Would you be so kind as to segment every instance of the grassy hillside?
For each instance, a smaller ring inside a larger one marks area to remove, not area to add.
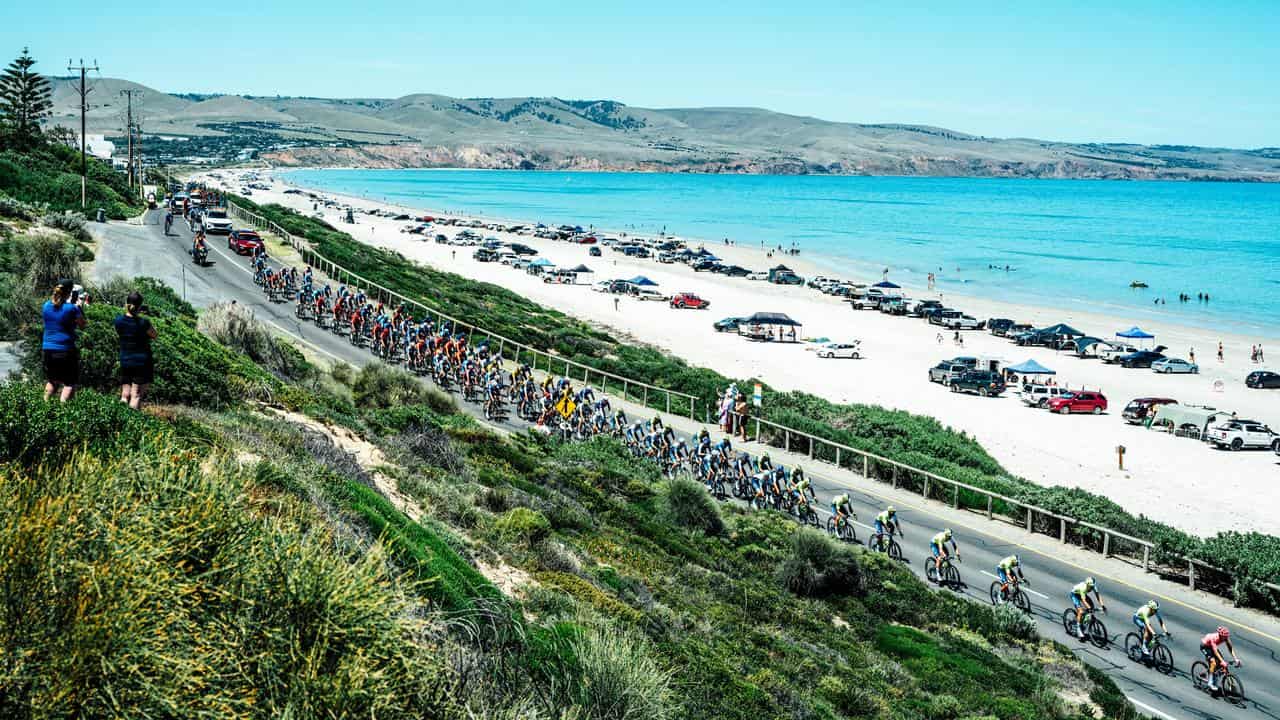
[[[59,144],[49,144],[30,152],[0,151],[0,197],[5,196],[53,210],[81,210],[81,160],[79,151]],[[88,161],[87,208],[89,212],[102,207],[112,219],[123,219],[132,215],[140,208],[140,201],[127,185],[127,177],[99,159],[90,157]]]
[[[96,288],[83,340],[87,387],[67,404],[44,402],[36,375],[0,385],[0,673],[0,710],[6,718],[182,717],[189,718],[570,718],[581,720],[691,718],[1040,718],[1135,717],[1113,684],[1091,674],[1063,648],[1037,637],[1024,615],[932,594],[907,571],[772,515],[721,509],[698,489],[665,482],[612,441],[563,446],[536,436],[497,436],[456,411],[450,399],[385,366],[318,368],[229,305],[196,312],[158,282],[135,278]],[[125,291],[143,287],[158,328],[155,405],[136,413],[115,400],[109,319]],[[6,277],[6,296],[36,305],[44,294]],[[21,241],[0,223],[0,248]]]
[[[770,420],[1057,512],[1157,542],[1154,560],[1185,568],[1179,557],[1189,554],[1231,572],[1236,582],[1201,576],[1199,586],[1233,598],[1236,602],[1280,612],[1280,596],[1262,585],[1280,575],[1280,537],[1226,532],[1204,541],[1173,528],[1130,513],[1108,499],[1079,489],[1046,488],[1008,474],[975,440],[928,417],[866,405],[838,405],[804,392],[775,393],[765,384],[770,399],[762,413]],[[653,347],[624,342],[550,308],[540,306],[506,289],[417,265],[392,252],[365,245],[326,224],[279,206],[258,206],[239,198],[237,202],[271,219],[293,234],[309,239],[319,254],[361,275],[488,330],[610,372],[698,396],[706,408],[731,381],[748,388],[756,379],[727,378],[710,369],[694,367]],[[1101,551],[1101,534],[1075,528],[1070,540]],[[985,512],[985,498],[962,493],[960,503]],[[892,469],[871,465],[871,476],[887,478]],[[997,506],[994,510],[1020,521],[1022,513]],[[763,440],[780,445],[783,439],[765,433]],[[821,450],[818,456],[831,462],[836,458]],[[856,461],[846,454],[841,461],[850,466]],[[903,477],[904,484],[920,481]],[[661,398],[650,398],[656,408]]]

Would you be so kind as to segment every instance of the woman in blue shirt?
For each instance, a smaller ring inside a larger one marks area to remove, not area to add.
[[[79,357],[76,342],[76,331],[86,325],[79,298],[73,297],[74,282],[63,279],[53,289],[51,299],[43,305],[42,312],[44,327],[42,344],[43,364],[46,377],[45,399],[49,400],[57,389],[61,388],[60,400],[64,402],[71,398],[79,381]]]
[[[142,396],[153,381],[154,369],[151,342],[157,335],[155,328],[147,318],[140,316],[143,309],[143,297],[137,291],[130,293],[126,300],[125,312],[115,318],[114,325],[119,337],[119,357],[121,369],[121,400],[136,410],[141,406]]]

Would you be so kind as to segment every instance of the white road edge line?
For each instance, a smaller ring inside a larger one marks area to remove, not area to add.
[[[1037,591],[1031,589],[1023,585],[1022,588],[1025,592],[1035,595],[1043,599],[1048,600],[1049,596],[1043,594]],[[986,570],[982,570],[981,573],[987,576],[999,580],[998,576]]]
[[[1126,699],[1133,705],[1148,713],[1156,715],[1167,720],[1178,720],[1173,716],[1168,714],[1141,701],[1137,700],[1130,696],[1126,695]]]

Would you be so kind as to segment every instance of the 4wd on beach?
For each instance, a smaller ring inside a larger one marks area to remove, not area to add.
[[[988,371],[973,370],[961,374],[951,380],[950,385],[953,392],[966,392],[973,393],[986,397],[995,397],[1000,395],[1005,391],[1007,386],[999,373]]]
[[[1235,419],[1211,428],[1205,434],[1205,439],[1220,449],[1229,448],[1236,451],[1244,449],[1274,449],[1280,455],[1280,437],[1267,426],[1257,421],[1241,419]]]

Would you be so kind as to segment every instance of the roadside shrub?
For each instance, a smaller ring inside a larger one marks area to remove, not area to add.
[[[246,355],[257,364],[280,377],[294,379],[302,379],[313,369],[300,352],[289,343],[275,337],[247,306],[229,303],[218,303],[202,311],[197,322],[198,330],[223,345]]]
[[[10,381],[0,384],[0,461],[29,465],[45,462],[60,462],[85,446],[106,455],[116,454],[125,449],[148,447],[172,434],[165,425],[151,416],[133,411],[116,398],[89,391],[81,391],[68,403],[44,401],[42,386],[22,381]]]
[[[695,481],[683,478],[678,478],[665,483],[662,492],[665,509],[674,523],[682,527],[709,535],[721,535],[724,531],[725,527],[718,503],[712,498],[703,485]]]
[[[1034,620],[1009,603],[1005,603],[991,608],[993,619],[993,629],[1001,635],[1018,640],[1027,641],[1035,639],[1038,633]]]
[[[39,210],[34,206],[0,193],[0,216],[30,221],[34,219]]]
[[[423,404],[427,402],[428,395],[425,385],[410,373],[402,369],[392,367],[380,362],[373,362],[363,367],[357,374],[352,383],[353,397],[357,407],[390,408],[402,405]]]
[[[788,590],[797,595],[805,597],[858,596],[865,594],[865,580],[854,550],[833,540],[823,533],[811,528],[801,528],[793,535],[789,553],[784,559],[777,572],[780,583]]]
[[[672,675],[650,655],[643,640],[638,636],[609,625],[597,625],[574,637],[570,644],[581,674],[572,685],[573,709],[580,711],[580,717],[602,720],[664,720],[672,715]]]
[[[79,242],[89,242],[92,238],[86,228],[87,219],[82,213],[70,211],[48,213],[40,217],[39,221],[42,225],[62,231],[66,233]]]
[[[517,507],[508,511],[497,520],[496,527],[503,539],[512,543],[522,543],[526,545],[533,545],[547,537],[550,532],[550,523],[540,512],[526,507]]]

